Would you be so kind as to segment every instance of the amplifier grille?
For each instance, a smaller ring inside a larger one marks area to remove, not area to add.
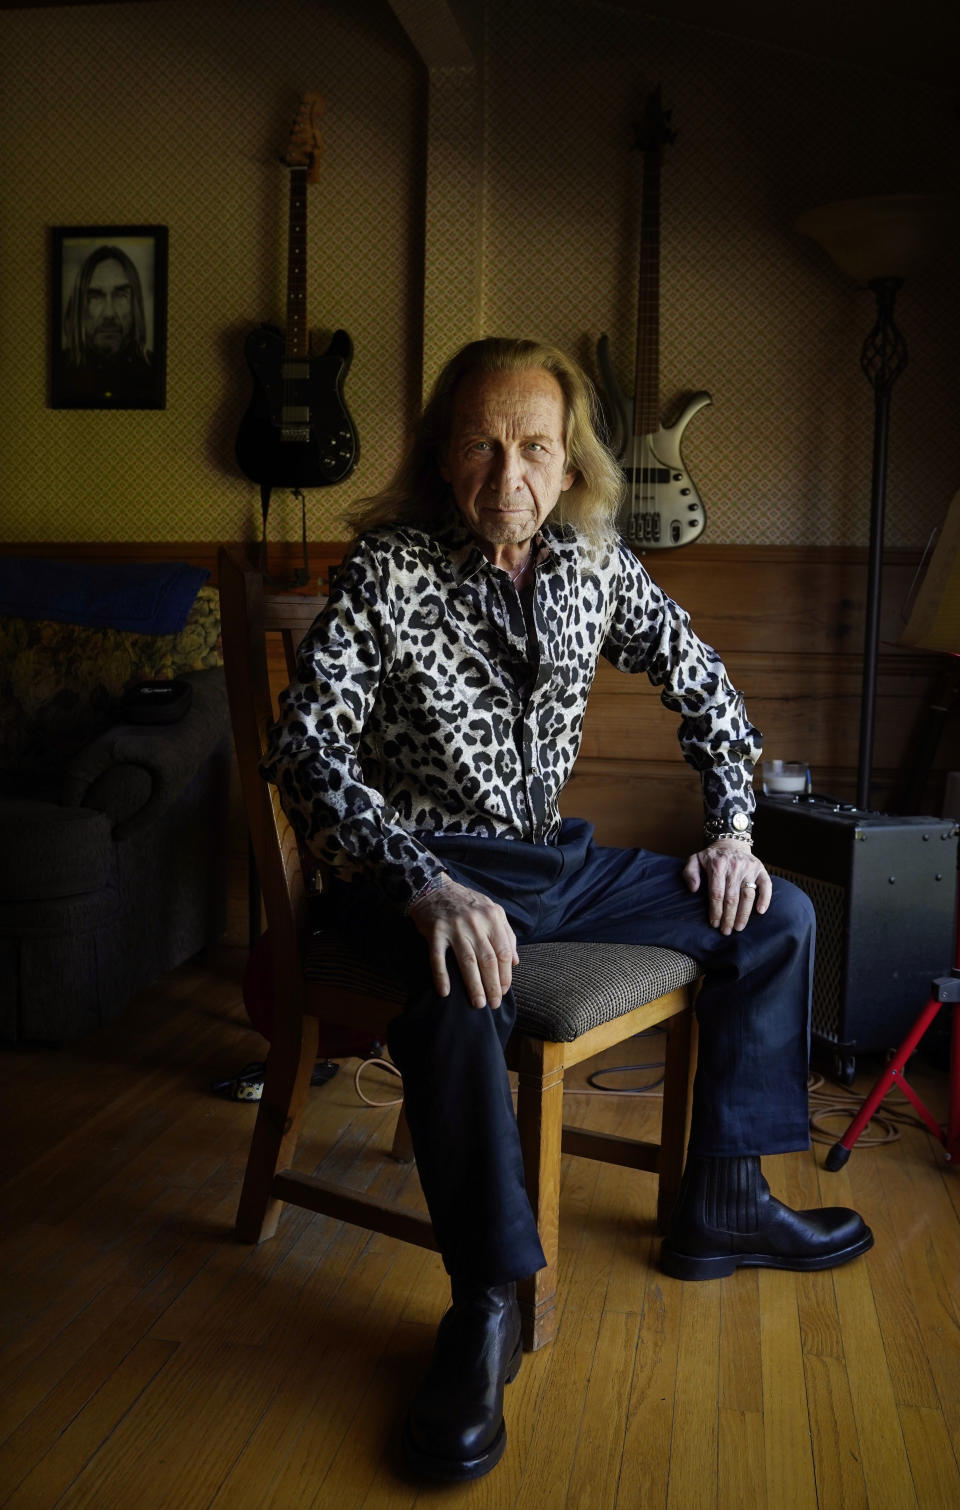
[[[784,878],[796,885],[809,896],[814,906],[817,922],[817,935],[815,952],[812,1014],[812,1030],[815,1035],[834,1044],[842,1042],[841,1023],[843,1001],[841,988],[844,974],[845,906],[845,887],[816,878],[768,865],[771,876]]]

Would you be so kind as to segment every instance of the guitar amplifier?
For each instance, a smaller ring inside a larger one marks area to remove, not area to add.
[[[932,978],[949,972],[956,956],[957,822],[933,817],[885,815],[817,796],[758,797],[754,834],[756,852],[773,876],[789,879],[810,895],[817,917],[812,1024],[814,1047],[831,1058],[834,1076],[848,1085],[855,1074],[856,1055],[897,1048],[929,997]]]

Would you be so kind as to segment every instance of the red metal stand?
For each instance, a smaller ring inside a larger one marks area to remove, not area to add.
[[[841,1140],[832,1146],[825,1160],[825,1168],[836,1172],[845,1165],[855,1144],[886,1095],[894,1085],[899,1086],[931,1132],[943,1144],[949,1161],[960,1159],[960,968],[954,967],[949,976],[936,978],[932,983],[930,997],[904,1040],[877,1080],[873,1088]],[[951,1045],[948,1124],[945,1130],[935,1119],[903,1074],[904,1066],[944,1004],[953,1006]]]

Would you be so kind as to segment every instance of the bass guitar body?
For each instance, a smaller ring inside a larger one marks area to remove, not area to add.
[[[601,372],[610,431],[610,446],[621,462],[627,484],[626,497],[617,522],[621,536],[637,549],[668,549],[692,542],[702,535],[707,524],[704,504],[682,458],[682,438],[693,416],[713,401],[705,390],[692,395],[673,426],[660,425],[652,434],[632,435],[633,404],[621,393],[611,368],[608,337],[602,336],[598,344],[598,366]]]
[[[692,398],[678,421],[671,427],[660,427],[654,435],[632,437],[622,463],[627,483],[627,498],[618,519],[618,527],[623,538],[638,549],[670,548],[692,542],[702,534],[706,525],[705,509],[682,459],[681,441],[685,428],[696,412],[711,402],[709,393],[699,393]]]
[[[354,353],[351,338],[344,330],[337,330],[322,356],[287,357],[284,335],[276,326],[262,325],[248,335],[244,353],[254,381],[253,397],[239,429],[236,444],[236,459],[246,476],[265,487],[293,489],[332,485],[341,482],[352,472],[359,458],[359,438],[343,397],[343,383]]]

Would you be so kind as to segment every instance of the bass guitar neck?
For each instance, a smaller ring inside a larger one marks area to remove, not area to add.
[[[648,98],[644,120],[636,128],[635,146],[643,153],[636,339],[633,398],[624,396],[613,370],[608,336],[603,335],[597,345],[597,360],[608,423],[610,446],[623,466],[627,484],[625,500],[617,522],[621,534],[635,549],[643,551],[678,547],[696,540],[706,528],[704,504],[684,464],[681,446],[684,431],[696,413],[712,401],[708,392],[692,394],[674,425],[664,426],[660,419],[659,373],[660,257],[660,177],[662,148],[675,138],[657,88]]]

